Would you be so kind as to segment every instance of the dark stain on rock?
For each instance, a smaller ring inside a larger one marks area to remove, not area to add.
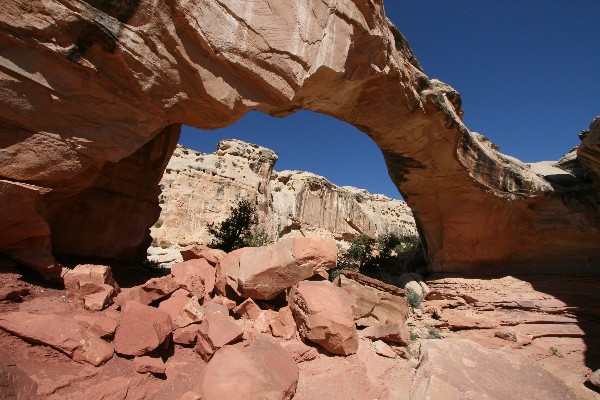
[[[71,61],[76,61],[82,57],[94,44],[100,45],[106,52],[113,53],[116,48],[116,44],[123,29],[122,24],[126,23],[134,14],[141,0],[88,0],[85,2],[93,8],[93,15],[91,20],[81,20],[76,23],[75,29],[79,32],[76,40],[74,44],[69,50],[65,57]],[[107,16],[114,18],[118,21],[118,25],[111,28],[104,25],[103,21],[108,21]]]
[[[386,162],[390,176],[394,182],[398,185],[408,180],[406,176],[412,171],[410,170],[419,169],[425,169],[425,166],[416,160],[410,157],[388,152],[383,152],[384,158]]]

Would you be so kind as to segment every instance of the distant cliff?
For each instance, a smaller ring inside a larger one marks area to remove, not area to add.
[[[178,145],[160,183],[162,191],[160,202],[162,210],[159,222],[151,229],[155,243],[167,245],[177,244],[208,243],[210,238],[205,229],[208,223],[221,221],[229,215],[230,210],[241,199],[245,198],[256,204],[259,214],[260,225],[273,240],[284,237],[299,235],[328,237],[347,242],[360,233],[375,235],[386,233],[395,233],[401,235],[416,235],[415,223],[411,212],[405,202],[370,193],[365,190],[349,187],[339,187],[320,176],[308,172],[296,171],[277,172],[273,170],[278,157],[274,152],[266,148],[236,140],[220,141],[214,154],[205,154]]]

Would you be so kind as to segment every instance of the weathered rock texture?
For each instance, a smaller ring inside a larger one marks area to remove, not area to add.
[[[155,243],[162,245],[186,245],[192,243],[210,243],[211,239],[205,228],[209,223],[225,219],[240,199],[247,198],[258,207],[260,226],[272,240],[292,236],[315,236],[348,241],[362,232],[374,236],[386,233],[395,233],[401,236],[418,235],[413,216],[405,202],[351,187],[339,187],[322,177],[308,172],[294,171],[277,172],[273,170],[277,157],[275,153],[263,147],[235,140],[220,141],[214,154],[205,154],[180,146],[176,148],[160,183],[162,191],[160,198],[162,210],[160,218],[151,230]]]
[[[54,254],[88,255],[130,259],[144,257],[149,228],[158,218],[158,183],[177,138],[179,123],[209,129],[230,125],[252,109],[282,117],[302,108],[323,113],[354,125],[370,136],[383,152],[390,174],[414,213],[427,247],[427,255],[433,270],[462,271],[503,266],[553,271],[562,266],[595,268],[600,260],[599,183],[588,162],[581,163],[591,178],[566,185],[548,175],[534,173],[530,166],[499,153],[486,139],[468,130],[461,122],[461,97],[450,87],[426,76],[402,34],[386,18],[381,1],[233,1],[203,2],[174,0],[106,2],[65,0],[61,2],[6,0],[0,11],[0,177],[5,181],[27,183],[34,192],[20,228],[0,238],[1,250],[35,249],[45,261],[29,260],[30,264],[52,276],[57,269],[46,263],[51,254],[43,236],[51,234]],[[11,207],[2,204],[0,221],[13,218]],[[585,138],[581,155],[593,151],[595,140]]]

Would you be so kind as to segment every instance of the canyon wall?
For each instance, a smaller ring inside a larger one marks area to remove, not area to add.
[[[242,198],[256,205],[259,217],[259,228],[264,230],[270,240],[299,235],[333,238],[339,241],[348,241],[362,233],[375,236],[392,232],[400,236],[417,235],[414,219],[405,202],[351,187],[339,187],[320,176],[304,171],[273,171],[278,156],[269,149],[236,140],[220,141],[215,153],[205,154],[181,146],[177,147],[160,183],[160,204],[162,211],[159,219],[152,229],[152,236],[158,245],[186,245],[198,243],[208,244],[212,240],[205,228],[210,223],[223,221]]]
[[[443,82],[428,78],[400,31],[386,19],[382,0],[273,0],[241,1],[152,0],[111,2],[94,0],[29,1],[5,0],[0,7],[0,173],[3,204],[0,209],[0,249],[56,279],[61,267],[52,261],[53,254],[103,256],[130,259],[143,257],[153,219],[157,218],[157,184],[172,149],[161,137],[182,123],[207,130],[230,125],[252,109],[282,117],[301,109],[323,113],[348,122],[370,136],[383,152],[391,177],[413,211],[432,271],[530,271],[557,272],[567,269],[596,269],[600,259],[600,193],[597,171],[597,137],[592,128],[575,155],[586,175],[563,184],[498,151],[485,138],[468,130],[461,120],[463,113],[459,94]],[[29,199],[15,218],[13,201],[16,192]],[[120,185],[134,176],[141,189],[132,191]],[[96,240],[96,244],[83,243],[78,237]],[[124,203],[127,212],[115,212]],[[117,224],[128,229],[113,229]]]

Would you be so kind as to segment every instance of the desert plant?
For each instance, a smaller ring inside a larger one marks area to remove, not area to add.
[[[558,358],[562,358],[564,357],[563,355],[558,348],[554,346],[550,346],[549,349],[551,353],[555,356],[560,357]]]
[[[358,266],[353,260],[349,258],[348,254],[344,251],[340,251],[337,256],[336,267],[328,271],[329,275],[329,280],[332,281],[336,279],[339,275],[342,270],[353,271],[358,271]]]
[[[240,200],[236,206],[232,208],[230,216],[217,225],[210,223],[207,227],[208,233],[214,237],[209,247],[221,249],[228,252],[247,246],[252,234],[252,228],[258,223],[258,215],[254,206],[247,200]]]
[[[269,236],[264,228],[255,228],[251,233],[249,237],[247,238],[246,245],[250,247],[258,247],[267,245],[273,243]]]
[[[352,240],[350,247],[348,251],[348,257],[358,263],[358,268],[362,270],[364,268],[368,265],[369,261],[373,258],[373,254],[377,240],[365,234],[362,234]]]
[[[443,337],[439,330],[432,326],[427,326],[428,334],[427,339],[443,339]]]
[[[409,304],[413,309],[421,307],[420,306],[422,301],[422,297],[421,295],[410,288],[408,288],[406,292],[406,297],[407,301]]]

